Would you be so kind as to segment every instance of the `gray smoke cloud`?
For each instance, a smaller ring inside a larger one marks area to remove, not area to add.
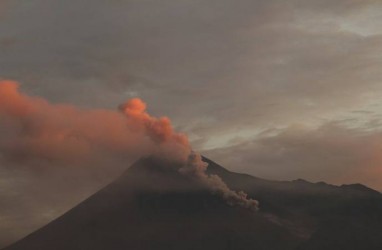
[[[200,154],[195,152],[191,152],[188,159],[187,164],[179,169],[180,173],[197,177],[211,192],[218,195],[228,202],[228,204],[232,206],[238,206],[243,207],[249,209],[253,211],[257,211],[259,207],[259,202],[256,200],[248,198],[246,193],[242,191],[237,192],[230,189],[224,181],[217,175],[213,174],[209,175],[205,172],[208,166],[208,163],[204,162]]]
[[[195,178],[203,184],[213,193],[218,195],[228,202],[227,203],[233,206],[239,206],[250,209],[254,211],[258,210],[258,201],[247,198],[247,194],[242,191],[237,192],[230,189],[218,175],[208,175],[206,171],[208,164],[202,160],[201,154],[193,151],[186,135],[174,131],[170,121],[167,117],[157,118],[150,116],[146,111],[146,105],[139,98],[135,98],[120,106],[120,110],[126,115],[130,125],[136,129],[145,131],[145,133],[154,141],[158,144],[159,151],[153,153],[158,157],[163,157],[166,159],[170,158],[181,162],[180,167],[178,170],[181,174]],[[163,145],[172,145],[169,148]]]

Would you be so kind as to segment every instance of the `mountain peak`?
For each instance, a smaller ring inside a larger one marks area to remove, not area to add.
[[[164,162],[151,157],[139,160],[119,178],[69,211],[59,218],[6,249],[7,250],[75,250],[84,249],[101,250],[110,249],[117,250],[121,249],[156,250],[165,249],[214,250],[232,248],[239,249],[280,250],[289,249],[297,244],[296,237],[283,228],[260,215],[249,210],[228,205],[220,196],[214,195],[202,185],[176,171],[170,166],[163,166]]]
[[[301,180],[289,182],[270,181],[229,171],[210,160],[203,158],[209,165],[207,173],[211,175],[219,175],[231,189],[247,191],[251,196],[259,199],[262,208],[256,213],[238,206],[230,206],[223,197],[214,194],[197,180],[179,172],[179,167],[153,157],[148,157],[138,161],[129,168],[119,178],[54,221],[4,250],[104,250],[108,249],[119,250],[129,249],[144,250],[178,249],[195,250],[214,250],[227,249],[248,250],[252,249],[265,250],[275,250],[352,249],[359,250],[368,249],[373,250],[381,249],[382,228],[380,224],[382,203],[381,195],[369,195],[371,191],[378,193],[360,184],[344,185],[340,187],[321,183],[312,183]]]

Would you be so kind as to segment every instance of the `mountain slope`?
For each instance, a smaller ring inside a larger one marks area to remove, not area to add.
[[[204,158],[209,164],[209,173],[219,175],[232,189],[243,190],[260,202],[260,213],[283,226],[289,229],[289,231],[306,239],[297,249],[302,250],[342,250],[375,250],[382,249],[382,195],[376,191],[359,184],[336,186],[323,183],[311,183],[300,179],[292,182],[270,181],[243,174],[239,174],[228,171],[209,159]]]
[[[225,201],[209,192],[196,182],[168,168],[162,167],[165,163],[152,158],[147,158],[138,162],[128,169],[121,177],[51,223],[4,250],[75,250],[132,249],[136,250],[185,249],[205,249],[212,250],[216,249],[305,250],[382,250],[382,195],[378,192],[359,184],[336,186],[323,183],[311,183],[300,179],[293,181],[271,181],[258,178],[249,175],[230,172],[209,159],[203,159],[209,163],[208,174],[218,174],[233,190],[242,190],[260,202],[260,210],[256,213],[242,208],[229,206]]]
[[[5,250],[74,250],[78,249],[107,250],[132,249],[136,250],[153,249],[157,250],[164,249],[209,249],[233,249],[284,250],[293,249],[301,242],[300,238],[292,234],[284,227],[271,221],[261,214],[241,208],[228,206],[220,197],[211,194],[198,184],[174,171],[164,169],[160,164],[166,164],[151,158],[138,161],[118,179],[51,223],[9,247]]]

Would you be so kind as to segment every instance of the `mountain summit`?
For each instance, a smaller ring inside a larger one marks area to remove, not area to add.
[[[229,171],[207,158],[202,159],[209,164],[207,171],[209,175],[217,175],[233,190],[243,190],[261,203],[258,213],[240,206],[231,205],[219,195],[215,195],[201,183],[178,172],[176,167],[163,166],[170,163],[153,158],[145,158],[135,163],[122,176],[57,219],[4,250],[123,250],[127,249],[142,250],[184,250],[222,250],[226,249],[241,250],[247,249],[266,250],[317,250],[321,249],[382,250],[382,194],[360,185],[350,185],[336,186],[323,183],[312,183],[302,180],[289,182],[271,181]]]

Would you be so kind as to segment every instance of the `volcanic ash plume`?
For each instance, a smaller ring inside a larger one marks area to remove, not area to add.
[[[258,208],[258,202],[255,200],[247,198],[247,194],[242,191],[236,192],[230,189],[218,175],[208,175],[206,171],[208,164],[202,161],[201,155],[193,151],[189,143],[188,139],[184,134],[176,133],[173,129],[170,120],[166,117],[159,118],[151,117],[146,111],[146,105],[139,99],[135,98],[120,106],[120,108],[125,114],[132,125],[141,130],[144,130],[149,137],[160,145],[170,142],[179,147],[174,151],[182,154],[175,159],[183,159],[181,166],[178,170],[181,174],[195,178],[204,184],[211,192],[220,196],[226,200],[231,205],[236,205],[256,211]]]
[[[138,98],[134,98],[119,106],[120,112],[112,110],[98,109],[85,109],[66,104],[52,104],[42,98],[33,97],[20,93],[18,83],[11,81],[0,81],[0,155],[10,163],[16,161],[24,165],[33,162],[40,166],[47,161],[49,166],[56,165],[73,165],[77,167],[89,166],[96,167],[105,163],[128,157],[140,157],[152,155],[177,164],[168,165],[180,166],[177,170],[182,174],[198,180],[213,193],[222,197],[231,205],[236,205],[256,210],[258,202],[247,198],[246,193],[231,191],[219,176],[206,174],[207,163],[203,162],[200,155],[192,151],[188,138],[184,134],[175,132],[168,117],[155,118],[146,112],[146,104]]]
[[[200,181],[208,187],[211,192],[220,196],[230,205],[235,206],[239,206],[250,209],[254,211],[258,211],[258,201],[253,199],[247,198],[247,194],[242,191],[237,192],[230,189],[226,184],[219,176],[215,175],[207,175],[206,171],[208,164],[202,161],[201,155],[195,152],[191,152],[187,164],[178,170],[180,173],[197,177]]]

